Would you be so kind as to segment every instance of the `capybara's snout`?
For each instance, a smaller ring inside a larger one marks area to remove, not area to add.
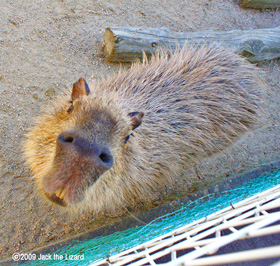
[[[56,139],[56,153],[53,162],[53,167],[54,171],[50,171],[41,181],[41,187],[48,199],[61,206],[66,206],[75,204],[81,202],[84,198],[85,191],[99,179],[101,175],[113,166],[113,157],[108,147],[95,139],[87,138],[77,130],[67,130],[60,133]]]
[[[91,160],[92,164],[96,171],[100,175],[111,168],[113,165],[113,157],[111,153],[108,148],[101,144],[96,143],[96,141],[91,141],[81,136],[75,131],[63,131],[57,138],[57,145],[58,153],[61,155],[67,156],[68,153],[71,157],[74,155],[80,158],[82,164],[82,160]]]

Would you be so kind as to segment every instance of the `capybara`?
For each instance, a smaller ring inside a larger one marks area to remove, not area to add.
[[[263,95],[265,85],[258,73],[258,69],[239,56],[217,46],[205,46],[196,47],[187,45],[174,51],[162,50],[153,55],[151,59],[133,64],[129,70],[122,69],[112,77],[106,80],[87,82],[81,78],[73,85],[72,92],[60,97],[37,118],[34,126],[27,135],[24,150],[28,164],[41,192],[51,201],[59,205],[79,210],[90,209],[96,212],[110,211],[131,205],[144,200],[148,200],[151,196],[150,192],[158,188],[163,179],[172,181],[172,177],[179,176],[187,162],[210,155],[221,150],[230,145],[244,133],[258,123],[263,113]]]

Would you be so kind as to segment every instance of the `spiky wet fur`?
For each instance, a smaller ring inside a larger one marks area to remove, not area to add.
[[[220,151],[231,144],[258,122],[263,113],[262,108],[262,95],[265,85],[259,76],[258,69],[239,56],[220,48],[204,46],[199,48],[186,45],[172,53],[163,50],[157,53],[150,60],[144,59],[143,63],[136,63],[128,70],[121,70],[111,78],[101,81],[91,81],[90,86],[91,94],[82,98],[75,104],[82,107],[84,111],[90,113],[93,105],[98,105],[111,114],[118,123],[118,129],[112,138],[112,146],[114,157],[114,166],[100,177],[93,186],[87,188],[84,200],[80,203],[71,207],[78,210],[89,209],[96,212],[101,211],[110,211],[123,206],[133,205],[136,201],[149,199],[151,188],[155,189],[163,179],[169,179],[180,174],[187,161],[207,156]],[[37,181],[39,189],[43,189],[44,177],[45,173],[55,168],[54,162],[56,138],[61,132],[77,123],[81,123],[87,115],[82,114],[70,115],[65,111],[69,108],[70,93],[65,96],[61,96],[43,115],[38,118],[36,124],[27,136],[25,147],[25,154],[33,175]],[[131,133],[130,122],[127,113],[137,111],[145,113],[142,124],[125,145],[123,141],[127,133]]]

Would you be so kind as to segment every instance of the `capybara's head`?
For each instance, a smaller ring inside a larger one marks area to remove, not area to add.
[[[25,154],[27,158],[27,162],[31,169],[41,191],[50,201],[62,206],[74,206],[83,201],[88,189],[93,186],[103,175],[112,175],[111,171],[118,172],[124,162],[123,158],[129,137],[136,128],[141,124],[143,113],[134,111],[127,114],[121,107],[115,105],[114,100],[109,97],[103,98],[96,95],[91,95],[89,88],[85,80],[81,78],[73,85],[72,94],[61,98],[56,104],[51,111],[40,117],[35,126],[29,133],[25,144]]]

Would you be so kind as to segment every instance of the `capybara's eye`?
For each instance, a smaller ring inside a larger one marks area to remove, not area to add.
[[[71,104],[69,108],[67,109],[67,113],[71,113],[72,112],[74,108],[73,103],[73,101],[69,101],[70,105]]]
[[[124,143],[125,145],[129,139],[130,135],[129,135],[127,136],[126,137]]]

